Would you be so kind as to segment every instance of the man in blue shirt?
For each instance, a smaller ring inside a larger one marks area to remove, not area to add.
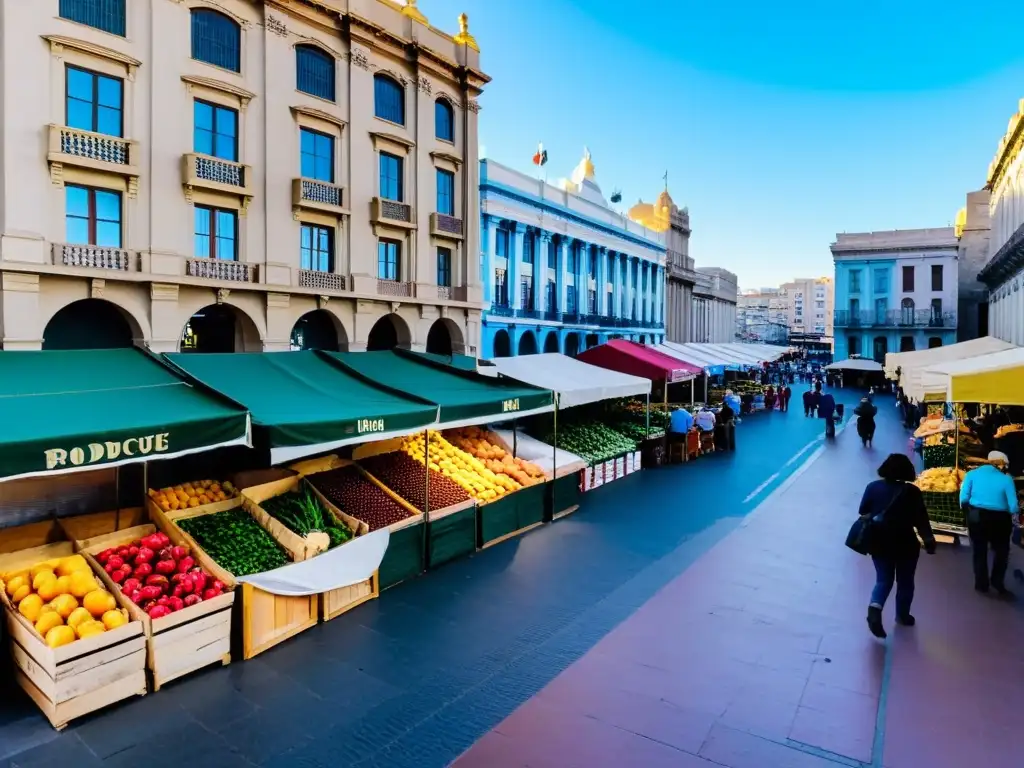
[[[694,422],[694,417],[684,408],[680,408],[673,411],[670,417],[670,429],[671,433],[685,436],[693,426]]]
[[[1009,465],[1008,457],[1002,452],[994,451],[988,454],[988,463],[966,473],[960,492],[960,504],[967,514],[968,526],[972,547],[975,589],[980,592],[987,592],[990,585],[1002,596],[1009,596],[1010,592],[1005,588],[1005,574],[1007,569],[1011,536],[1013,528],[1013,516],[1019,513],[1019,505],[1014,481],[1006,472]],[[991,546],[993,553],[991,576],[988,567],[988,550]]]

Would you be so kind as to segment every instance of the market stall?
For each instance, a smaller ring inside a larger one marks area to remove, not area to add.
[[[905,390],[916,383],[916,371],[950,362],[968,359],[1013,348],[1013,344],[991,336],[986,336],[939,347],[903,352],[891,352],[886,354],[884,368],[887,377],[896,380],[899,371],[900,382]]]
[[[923,401],[970,403],[988,403],[1004,405],[1024,405],[1024,346],[1012,348],[929,367],[922,370],[920,383],[913,394]]]

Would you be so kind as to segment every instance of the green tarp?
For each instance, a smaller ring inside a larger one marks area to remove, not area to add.
[[[401,395],[328,361],[312,351],[296,352],[205,354],[169,354],[164,357],[190,375],[249,409],[255,427],[263,433],[270,449],[271,463],[277,464],[328,451],[341,446],[406,434],[435,422],[437,407],[421,399]]]
[[[158,459],[164,459],[226,445],[249,443],[249,414],[220,397],[183,380],[147,352],[136,349],[68,351],[0,351],[0,481],[22,476],[45,475]]]
[[[499,420],[552,410],[552,392],[505,379],[492,378],[437,362],[435,357],[403,350],[393,351],[345,353],[333,352],[320,353],[342,367],[395,390],[423,399],[440,407],[440,428]]]

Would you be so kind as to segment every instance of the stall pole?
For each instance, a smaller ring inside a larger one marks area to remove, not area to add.
[[[517,419],[513,419],[513,457],[518,459],[517,444],[517,434],[518,430],[517,425],[518,424]]]
[[[955,449],[954,470],[959,470],[959,411],[955,402],[953,405],[954,415],[954,429]],[[958,477],[958,475],[954,475],[954,477]]]
[[[424,571],[427,567],[429,562],[429,485],[430,471],[429,467],[430,459],[429,432],[429,427],[424,431],[425,449],[425,486],[424,509],[424,516],[422,537],[423,559]]]
[[[552,470],[551,495],[552,504],[551,502],[552,521],[559,510],[556,509],[557,501],[557,496],[556,487],[558,479],[557,456],[557,437],[558,415],[560,404],[560,393],[555,392],[554,397],[553,428],[553,459]]]
[[[708,380],[708,376],[705,372],[704,379],[704,404],[705,406],[709,405],[708,399],[709,399],[708,395],[709,391]]]
[[[120,512],[121,508],[120,485],[120,466],[115,467],[115,500],[116,504],[115,519],[115,532],[120,530]]]
[[[646,418],[645,435],[645,439],[649,439],[650,435],[650,392],[648,391],[646,398]]]

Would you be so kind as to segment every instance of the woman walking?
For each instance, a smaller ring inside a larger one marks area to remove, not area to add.
[[[857,417],[857,431],[864,447],[870,446],[872,442],[876,427],[874,419],[877,413],[877,408],[868,397],[863,397],[854,412]]]
[[[927,554],[935,554],[936,544],[921,492],[913,483],[916,476],[914,466],[908,457],[902,454],[891,454],[878,469],[879,480],[869,483],[864,492],[859,511],[860,516],[868,515],[874,521],[870,553],[876,570],[876,582],[871,594],[867,617],[868,628],[877,638],[887,637],[882,620],[882,611],[895,583],[896,589],[896,621],[905,626],[913,626],[916,622],[910,611],[914,593],[914,579],[920,553],[917,533],[924,542]]]

